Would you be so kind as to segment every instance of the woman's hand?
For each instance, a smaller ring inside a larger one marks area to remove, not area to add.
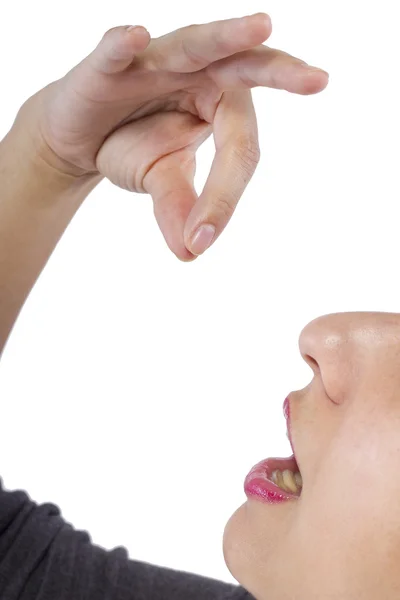
[[[300,94],[314,94],[327,86],[328,75],[283,52],[261,45],[271,34],[271,22],[267,15],[260,13],[253,16],[186,27],[152,40],[144,28],[131,29],[120,27],[109,30],[93,52],[61,79],[49,85],[27,101],[38,110],[38,125],[46,150],[46,159],[59,169],[76,176],[99,172],[121,188],[152,195],[156,218],[170,248],[182,260],[191,260],[217,238],[226,225],[255,170],[259,157],[257,126],[250,88],[260,86],[277,88]],[[193,184],[196,150],[212,133],[215,139],[216,155],[209,178],[199,199]]]

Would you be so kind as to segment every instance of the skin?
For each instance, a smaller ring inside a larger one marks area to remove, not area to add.
[[[375,600],[380,597],[389,600],[400,598],[400,517],[398,468],[400,456],[400,409],[398,399],[400,380],[400,314],[359,312],[334,314],[321,317],[308,324],[301,333],[299,343],[301,355],[314,371],[314,377],[307,387],[289,395],[294,449],[303,478],[304,487],[300,498],[280,505],[270,505],[251,499],[239,508],[227,524],[224,536],[224,554],[228,567],[241,584],[259,600],[344,600]]]
[[[329,74],[285,53],[263,45],[273,32],[270,17],[262,12],[252,16],[186,27],[153,40],[144,28],[129,31],[126,27],[117,27],[107,32],[96,49],[62,79],[41,90],[32,102],[32,109],[38,116],[40,135],[51,151],[50,162],[63,171],[74,174],[100,173],[123,189],[152,195],[156,219],[169,247],[180,260],[191,261],[206,248],[192,242],[200,225],[210,225],[216,228],[215,241],[225,227],[256,168],[260,155],[256,117],[250,89],[257,86],[278,88],[299,94],[313,94],[326,88]],[[199,198],[194,188],[195,154],[198,148],[211,134],[215,135],[216,155],[208,180]]]
[[[289,55],[262,45],[272,31],[269,17],[261,13],[250,17],[187,27],[153,40],[144,29],[135,33],[122,26],[107,32],[95,50],[61,79],[41,90],[24,103],[12,128],[0,146],[0,353],[26,298],[67,225],[90,192],[106,177],[124,189],[152,195],[156,218],[170,248],[180,260],[191,261],[203,250],[193,243],[194,234],[200,224],[213,224],[217,238],[226,226],[259,161],[257,125],[250,89],[255,86],[274,87],[300,94],[319,93],[327,84],[327,74]],[[398,466],[400,455],[400,411],[398,397],[400,373],[400,315],[387,313],[341,313],[320,317],[306,326],[300,336],[300,352],[315,374],[309,386],[290,395],[293,442],[304,484],[301,498],[278,505],[268,505],[251,498],[231,517],[224,534],[224,556],[233,576],[258,600],[398,600],[400,592],[400,515]],[[216,156],[206,187],[198,198],[193,187],[196,150],[212,132],[216,146]]]
[[[144,28],[117,27],[107,31],[94,51],[63,77],[36,93],[23,104],[10,132],[0,144],[0,353],[27,296],[68,224],[88,194],[106,177],[121,188],[151,195],[156,219],[169,247],[181,261],[193,261],[223,231],[255,170],[260,156],[256,118],[250,88],[257,86],[280,88],[296,94],[314,94],[327,87],[328,74],[286,53],[262,45],[272,32],[270,17],[262,12],[252,16],[185,27],[153,40]],[[217,154],[204,189],[198,198],[193,185],[196,149],[213,133]],[[215,228],[214,239],[194,239],[201,225]]]

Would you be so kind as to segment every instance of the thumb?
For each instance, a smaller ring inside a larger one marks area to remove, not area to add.
[[[122,26],[113,28],[107,31],[98,45],[88,58],[89,61],[95,69],[107,74],[117,73],[123,71],[131,64],[135,57],[135,55],[144,51],[150,43],[151,39],[149,32],[142,26]]]
[[[187,219],[198,198],[194,185],[194,179],[196,164],[196,159],[193,153],[183,150],[166,157],[152,168],[146,175],[144,183],[147,192],[152,196],[154,208],[154,215],[169,248],[181,260],[187,262],[198,258],[186,248],[184,241],[184,230]]]

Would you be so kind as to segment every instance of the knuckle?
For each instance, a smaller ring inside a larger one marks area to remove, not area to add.
[[[181,41],[181,45],[184,56],[190,61],[190,63],[194,68],[199,70],[204,68],[207,62],[204,56],[202,56],[195,51],[191,46],[190,40],[190,36],[186,37],[183,37]]]
[[[228,197],[225,192],[225,194],[218,197],[217,204],[217,209],[221,216],[222,215],[223,219],[226,220],[230,219],[234,211],[234,206],[237,203],[233,199]]]
[[[107,38],[114,35],[116,31],[122,30],[121,29],[121,27],[117,26],[118,27],[114,27],[107,30],[104,35],[102,39]]]
[[[253,88],[257,86],[255,80],[251,78],[245,70],[246,69],[238,68],[238,76],[241,83],[247,88]]]
[[[240,61],[238,61],[237,66],[237,75],[241,83],[247,88],[252,88],[257,87],[258,84],[256,82],[249,74],[248,71],[248,67],[246,67],[246,64],[244,60]]]
[[[204,58],[197,54],[191,49],[189,44],[184,40],[182,40],[182,48],[185,56],[189,61],[191,66],[195,69],[200,70],[205,66],[205,62]]]
[[[199,24],[193,23],[189,25],[185,27],[180,31],[184,33],[184,35],[187,34],[190,34],[186,36],[189,37],[191,37],[191,35],[196,34],[199,28]]]
[[[221,54],[222,53],[226,53],[227,50],[229,46],[229,37],[227,42],[226,29],[223,27],[217,29],[214,34],[213,40],[214,50],[218,52],[217,53]],[[225,23],[222,24],[225,25]]]
[[[253,137],[248,137],[240,140],[235,150],[236,159],[237,159],[240,165],[244,170],[247,174],[253,174],[260,160],[261,154],[260,147],[257,139]]]

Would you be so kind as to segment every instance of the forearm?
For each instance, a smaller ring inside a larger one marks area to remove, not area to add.
[[[99,182],[102,177],[93,174],[79,178],[63,174],[47,162],[45,150],[41,145],[40,138],[35,138],[35,126],[25,108],[18,115],[13,127],[0,144],[0,355],[21,309],[34,284],[72,218],[86,197]]]

